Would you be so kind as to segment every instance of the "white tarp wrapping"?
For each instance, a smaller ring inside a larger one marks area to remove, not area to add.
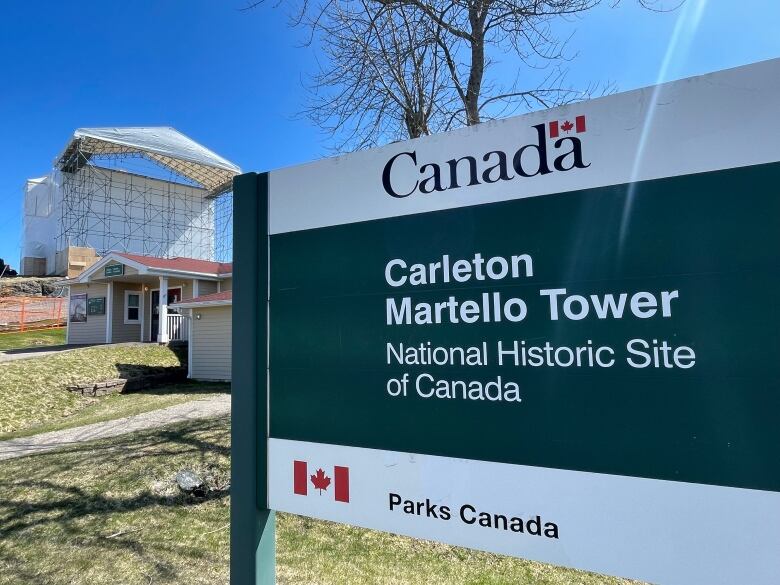
[[[56,196],[57,188],[56,173],[51,175],[28,180],[25,185],[24,194],[22,220],[22,244],[21,257],[40,258],[47,258],[46,272],[50,273],[54,270],[55,250],[55,243],[58,213],[56,211],[58,201]]]
[[[46,258],[46,272],[54,273],[59,234],[61,246],[78,245],[93,247],[100,254],[112,249],[141,253],[155,253],[162,256],[179,255],[202,255],[210,259],[214,248],[213,204],[209,197],[229,189],[233,176],[241,172],[239,167],[170,127],[78,128],[56,161],[54,170],[47,176],[28,180],[25,186],[22,219],[21,257]],[[139,155],[192,181],[201,187],[149,177],[139,177],[120,170],[85,168],[91,161],[100,168],[100,156]],[[173,193],[190,201],[172,217],[157,215],[146,224],[147,213],[128,204],[119,212],[116,208],[132,190],[142,192],[144,196],[131,199],[148,199],[150,205],[158,209],[168,209],[170,205],[158,200]],[[70,178],[75,173],[86,173],[85,184],[106,184],[93,193],[85,193],[84,201],[70,201],[68,208],[70,215],[83,213],[75,228],[72,221],[63,215],[63,182],[61,178],[65,171]],[[147,242],[138,238],[150,238],[160,245],[152,250]],[[92,225],[112,227],[98,234]],[[69,233],[77,228],[82,230],[77,234]],[[94,179],[89,173],[100,175]]]
[[[114,127],[112,128],[79,128],[74,133],[74,138],[88,137],[111,143],[124,145],[136,150],[159,154],[178,159],[240,173],[240,168],[171,127],[132,127],[128,128]]]
[[[104,128],[81,128],[76,130],[72,138],[58,160],[58,164],[66,163],[76,148],[83,152],[97,155],[104,154],[140,154],[198,183],[208,190],[215,190],[230,182],[233,176],[241,172],[238,166],[220,156],[171,127],[106,127]]]

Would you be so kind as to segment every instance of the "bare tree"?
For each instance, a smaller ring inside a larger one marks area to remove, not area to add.
[[[321,11],[300,13],[301,23],[310,26],[322,50],[319,72],[313,78],[309,106],[305,112],[309,118],[338,138],[337,150],[347,150],[372,146],[382,142],[417,137],[441,130],[447,122],[449,109],[448,74],[443,68],[442,49],[437,40],[441,33],[440,26],[411,6],[384,6],[372,0],[331,1]]]
[[[601,4],[603,0],[374,0],[386,6],[412,6],[438,26],[441,33],[438,38],[451,78],[452,87],[462,107],[452,112],[453,119],[466,126],[481,123],[489,106],[494,114],[486,116],[506,115],[519,107],[550,107],[584,99],[600,89],[597,83],[576,90],[567,84],[565,65],[572,57],[566,52],[567,39],[561,40],[556,37],[552,26],[556,20],[575,17]],[[518,75],[510,86],[485,78],[494,64],[489,50],[516,56],[523,67],[518,67]],[[662,0],[637,0],[640,5],[655,11]],[[521,75],[535,70],[547,71],[540,81],[534,83],[534,75]],[[601,92],[609,91],[610,86],[601,86]],[[612,0],[612,6],[617,6],[621,0]]]
[[[465,125],[478,124],[483,118],[482,112],[491,104],[521,104],[547,107],[582,97],[584,93],[572,90],[564,85],[564,73],[560,67],[554,67],[539,85],[523,83],[518,77],[511,86],[499,85],[484,86],[487,71],[493,64],[488,51],[489,46],[505,53],[514,53],[528,71],[558,65],[568,58],[564,52],[565,44],[556,39],[550,27],[552,19],[577,14],[593,8],[601,0],[375,0],[385,5],[412,6],[440,27],[441,33],[437,40],[441,48],[450,76],[451,86],[460,101],[460,107],[452,112],[452,118]]]
[[[323,52],[319,73],[312,78],[310,105],[305,112],[311,120],[338,138],[337,151],[368,147],[387,141],[415,137],[510,114],[522,109],[556,106],[581,100],[610,89],[608,85],[593,84],[578,89],[566,83],[566,65],[572,57],[567,50],[567,39],[558,39],[553,26],[560,19],[574,18],[606,1],[615,7],[621,0],[301,0],[293,7],[293,24],[309,27],[309,43],[320,43]],[[517,75],[510,83],[500,81],[495,56],[503,54],[518,60]],[[662,0],[636,0],[641,5],[654,10]],[[251,2],[250,8],[263,2]]]

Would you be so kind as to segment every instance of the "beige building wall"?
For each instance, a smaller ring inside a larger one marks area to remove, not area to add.
[[[181,288],[182,294],[182,300],[190,299],[193,298],[193,279],[177,279],[169,278],[168,285],[169,290],[173,288]]]
[[[141,341],[141,322],[134,324],[125,324],[125,317],[126,312],[125,301],[125,291],[130,291],[137,292],[143,295],[142,285],[133,283],[113,282],[113,301],[112,306],[113,310],[112,327],[112,343],[130,342],[137,342]],[[143,307],[141,307],[139,313],[143,312]]]
[[[220,289],[222,291],[227,291],[232,290],[232,278],[228,278],[222,281],[221,280]]]
[[[211,294],[218,292],[218,282],[214,281],[199,280],[199,287],[198,296],[203,296]]]
[[[87,315],[87,321],[70,323],[70,307],[68,307],[68,344],[97,344],[106,342],[106,323],[107,315]],[[69,294],[73,295],[86,293],[88,299],[94,297],[107,297],[107,286],[103,284],[87,284],[82,285],[71,285]],[[106,307],[106,314],[108,311],[108,307]]]
[[[216,306],[214,307],[202,307],[192,309],[192,322],[193,331],[190,339],[191,349],[190,358],[192,379],[205,380],[231,380],[232,318],[232,306]],[[200,314],[200,319],[196,318]]]

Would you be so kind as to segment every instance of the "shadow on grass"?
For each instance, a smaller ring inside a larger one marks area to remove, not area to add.
[[[179,376],[183,379],[186,379],[187,368],[188,364],[188,352],[186,343],[167,346],[175,356],[178,364],[171,366],[161,366],[141,364],[125,363],[115,363],[120,378],[128,379],[165,374],[175,376]]]
[[[188,381],[149,388],[136,391],[132,393],[140,393],[148,395],[190,394],[196,394],[200,393],[207,394],[231,394],[231,386],[229,383],[215,382],[200,382],[188,380]]]
[[[188,352],[186,343],[167,346],[175,356],[178,364],[167,366],[116,362],[114,365],[120,378],[128,380],[128,388],[133,390],[144,389],[165,384],[187,381],[188,359]]]
[[[95,549],[96,554],[104,550],[130,549],[134,554],[146,557],[145,546],[139,537],[143,532],[143,526],[120,534],[97,534],[95,529],[85,531],[83,519],[97,519],[96,526],[111,525],[108,521],[112,515],[148,510],[149,514],[172,508],[184,509],[214,500],[222,500],[229,495],[228,428],[224,418],[190,422],[76,446],[50,453],[25,457],[14,471],[9,468],[0,474],[0,543],[10,543],[16,538],[34,548],[36,540],[58,540]],[[178,492],[173,495],[154,493],[150,487],[138,490],[139,484],[148,481],[149,470],[164,468],[166,479],[173,479],[181,465],[192,465],[215,469],[225,478],[223,487],[213,486],[204,498]],[[49,583],[43,574],[31,572],[22,558],[14,558],[13,549],[0,546],[0,557],[13,572],[13,583]],[[154,564],[157,577],[170,577],[176,568],[153,558],[145,558]],[[101,483],[106,476],[111,478],[111,487],[105,493],[90,485],[90,478],[99,476]],[[154,539],[153,549],[158,552],[161,545]],[[23,476],[16,470],[31,471]]]
[[[53,353],[83,348],[94,347],[106,344],[84,344],[82,345],[42,345],[31,347],[7,349],[5,350],[0,350],[0,353],[9,355],[24,354],[30,354],[31,356],[35,354],[53,352]]]

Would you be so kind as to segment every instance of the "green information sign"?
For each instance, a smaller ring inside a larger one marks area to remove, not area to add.
[[[636,212],[628,235],[618,244],[628,186],[604,188],[271,236],[271,437],[535,466],[756,489],[780,491],[780,465],[771,465],[780,443],[780,394],[771,390],[780,378],[780,360],[776,359],[780,314],[768,309],[780,295],[778,264],[780,198],[767,196],[771,185],[780,184],[780,164],[659,180],[638,184],[632,192]],[[716,403],[718,424],[711,423]]]
[[[120,276],[124,274],[124,268],[125,268],[123,264],[111,264],[113,265],[108,265],[104,267],[104,275],[107,277]]]
[[[273,514],[276,510],[667,585],[776,585],[780,530],[780,312],[776,307],[780,292],[780,146],[756,121],[772,116],[780,95],[779,60],[636,92],[263,174],[246,174],[235,179],[234,311],[243,326],[233,328],[233,496],[231,578],[233,585],[273,583]]]
[[[92,297],[87,299],[87,315],[105,315],[106,298],[104,297]]]

